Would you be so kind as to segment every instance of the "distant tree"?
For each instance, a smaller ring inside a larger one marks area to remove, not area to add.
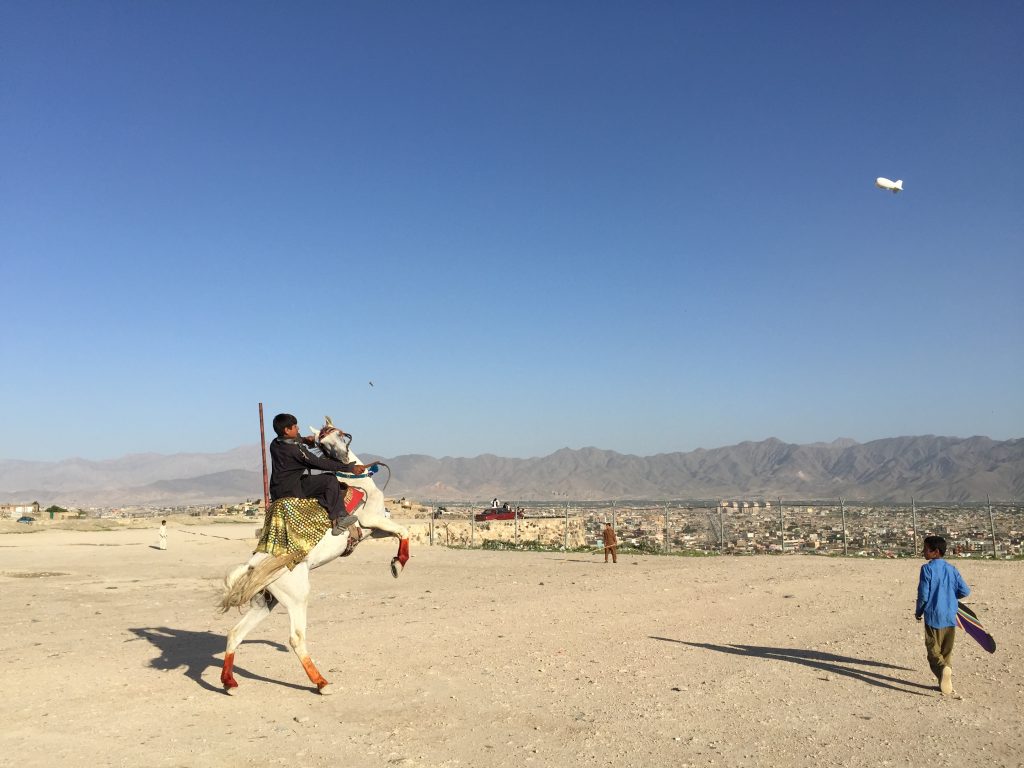
[[[52,505],[44,511],[52,518],[53,518],[60,514],[67,514],[68,510],[59,506]]]

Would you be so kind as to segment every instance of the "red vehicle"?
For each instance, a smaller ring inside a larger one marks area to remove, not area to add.
[[[512,520],[517,517],[521,519],[525,518],[525,514],[523,508],[513,510],[507,503],[500,507],[493,507],[476,514],[475,521]]]

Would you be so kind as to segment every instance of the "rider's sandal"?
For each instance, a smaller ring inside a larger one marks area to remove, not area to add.
[[[362,540],[363,536],[362,529],[357,525],[350,527],[349,532],[350,536],[345,549],[341,555],[341,557],[349,556],[354,550],[357,544]]]
[[[352,526],[357,523],[358,519],[355,515],[348,515],[345,517],[336,519],[332,521],[331,533],[336,536],[346,532]]]

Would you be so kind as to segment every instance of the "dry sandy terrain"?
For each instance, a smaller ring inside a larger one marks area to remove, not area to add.
[[[156,530],[0,532],[0,766],[701,766],[1019,766],[1024,760],[1024,658],[1018,640],[1024,627],[1023,563],[958,561],[979,612],[1001,646],[990,656],[961,633],[957,640],[954,698],[935,691],[912,610],[919,561],[879,561],[791,556],[748,558],[623,557],[606,567],[600,555],[467,551],[417,546],[403,576],[395,581],[387,570],[393,544],[368,541],[351,557],[315,571],[308,632],[313,658],[338,691],[331,698],[318,695],[287,645],[288,623],[277,611],[239,648],[236,671],[238,695],[223,695],[218,679],[226,632],[237,617],[214,612],[213,604],[225,570],[248,557],[254,525],[171,526],[169,550],[155,550]]]

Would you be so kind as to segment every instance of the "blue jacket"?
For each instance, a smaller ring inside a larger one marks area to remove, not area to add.
[[[925,563],[920,570],[917,601],[914,615],[919,618],[923,615],[926,624],[934,628],[951,627],[956,626],[957,603],[958,599],[968,596],[970,591],[957,569],[942,558],[936,558]]]

